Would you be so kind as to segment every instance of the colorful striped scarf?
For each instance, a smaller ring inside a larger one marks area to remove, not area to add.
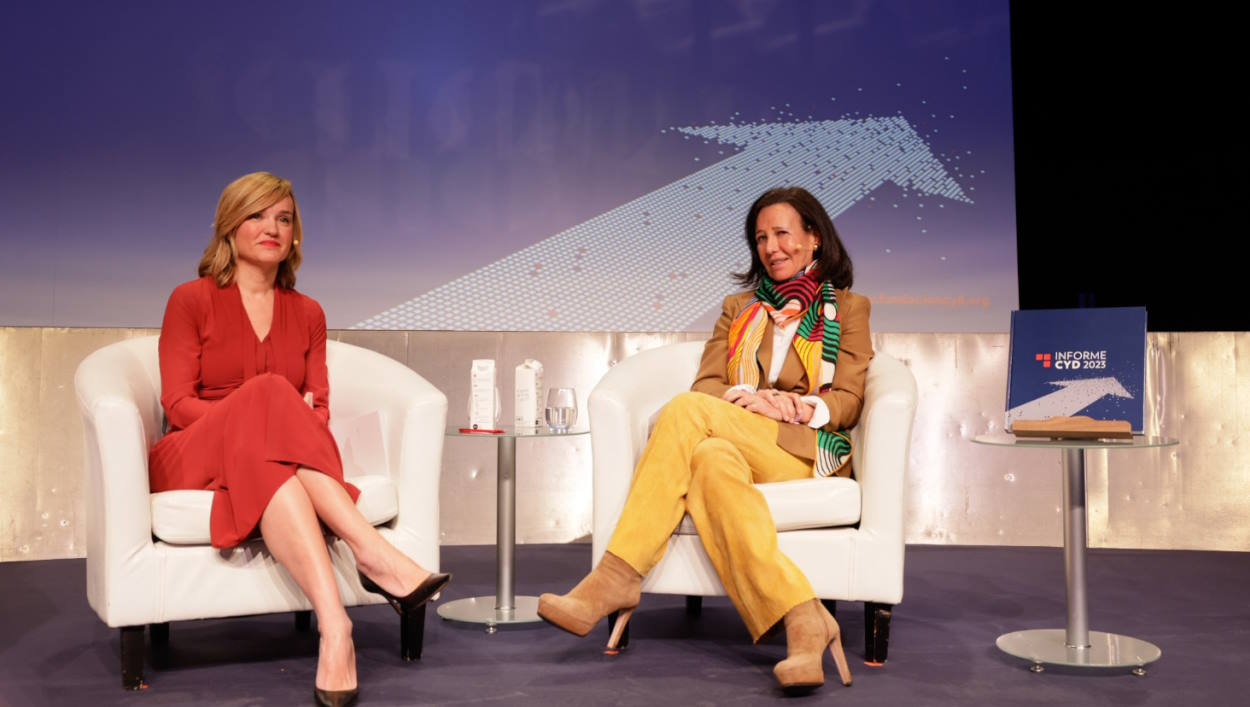
[[[728,377],[731,385],[747,384],[759,390],[761,375],[758,354],[769,317],[781,328],[799,318],[799,324],[792,343],[802,363],[809,386],[808,395],[831,390],[839,348],[841,332],[835,290],[830,283],[817,281],[810,270],[783,283],[777,283],[765,276],[748,304],[731,323],[728,340]],[[818,429],[813,475],[824,477],[833,475],[849,461],[851,453],[850,437],[845,431],[832,432]]]

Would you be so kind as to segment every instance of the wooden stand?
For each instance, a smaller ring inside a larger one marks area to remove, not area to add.
[[[1060,416],[1041,420],[1016,420],[1012,425],[1011,433],[1017,437],[1067,439],[1131,439],[1133,435],[1129,422],[1122,420],[1094,420],[1087,416],[1064,417]]]

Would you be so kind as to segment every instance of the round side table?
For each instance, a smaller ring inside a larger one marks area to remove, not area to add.
[[[515,596],[515,532],[516,526],[515,451],[517,438],[568,437],[588,434],[588,428],[576,426],[564,431],[557,431],[544,427],[529,428],[505,427],[499,432],[463,432],[459,426],[451,426],[445,431],[448,437],[469,437],[495,440],[497,452],[496,594],[466,598],[440,604],[437,611],[442,619],[474,623],[485,624],[487,633],[495,633],[499,625],[530,623],[541,621],[537,615],[537,596]]]
[[[1017,438],[1008,434],[978,435],[973,442],[990,446],[1024,448],[1047,448],[1059,450],[1063,453],[1064,544],[1067,620],[1065,629],[1037,629],[1016,631],[1002,635],[996,641],[997,647],[1005,653],[1032,662],[1031,671],[1042,672],[1045,664],[1094,668],[1132,668],[1133,675],[1145,675],[1145,666],[1161,658],[1161,650],[1152,643],[1132,637],[1089,629],[1087,605],[1085,563],[1087,545],[1085,454],[1087,450],[1123,450],[1165,447],[1179,444],[1175,438],[1136,435],[1130,440],[1052,440],[1032,438]]]

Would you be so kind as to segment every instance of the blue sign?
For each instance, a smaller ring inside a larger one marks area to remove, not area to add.
[[[1140,433],[1143,427],[1145,378],[1146,310],[1142,307],[1013,311],[1011,319],[1009,366],[1005,425],[1008,430],[1016,419],[1041,420],[1054,416],[1086,415],[1096,420],[1127,420],[1134,431]]]

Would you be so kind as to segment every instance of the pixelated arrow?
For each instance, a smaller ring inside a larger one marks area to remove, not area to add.
[[[801,185],[813,192],[834,218],[887,181],[929,195],[972,203],[904,117],[847,120],[713,125],[677,128],[676,134],[734,146],[738,152],[674,182],[469,273],[356,324],[365,329],[607,331],[682,331],[734,288],[729,273],[744,271],[750,260],[741,235],[742,221],[751,201],[770,186]]]
[[[1097,378],[1050,382],[1051,385],[1060,386],[1060,389],[1008,410],[1006,414],[1006,425],[1008,429],[1016,419],[1041,420],[1054,416],[1072,416],[1106,396],[1112,396],[1132,399],[1132,395],[1113,377]]]

